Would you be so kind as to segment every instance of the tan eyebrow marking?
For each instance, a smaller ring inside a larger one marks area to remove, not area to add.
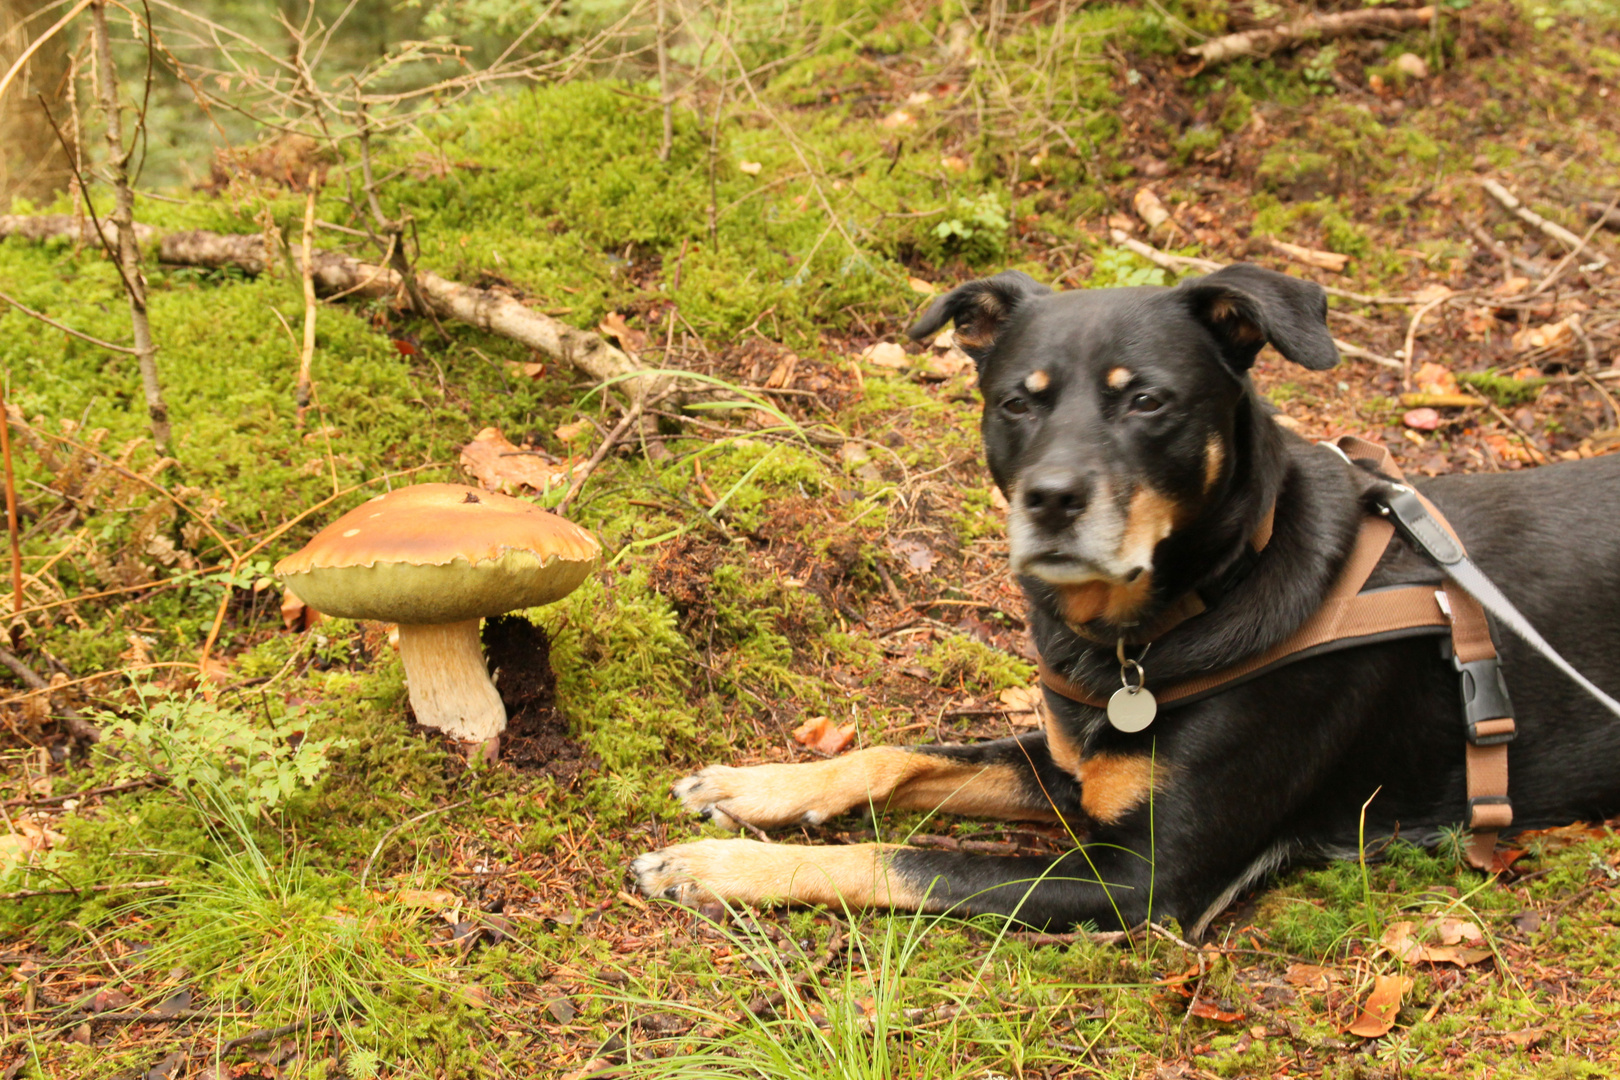
[[[1107,384],[1111,389],[1120,390],[1129,384],[1133,377],[1133,373],[1128,369],[1122,366],[1111,368],[1106,377]]]
[[[1028,375],[1024,381],[1025,388],[1031,393],[1040,393],[1044,391],[1050,386],[1051,378],[1048,372],[1044,370],[1036,370]]]

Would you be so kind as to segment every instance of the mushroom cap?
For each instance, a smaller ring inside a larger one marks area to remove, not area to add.
[[[300,551],[280,561],[274,572],[311,607],[331,616],[420,624],[456,622],[554,602],[577,588],[597,565],[601,547],[590,533],[571,522],[520,499],[458,484],[430,483],[401,488],[367,501],[323,529]]]

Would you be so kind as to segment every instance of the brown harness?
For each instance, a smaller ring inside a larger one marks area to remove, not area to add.
[[[1425,584],[1361,591],[1389,545],[1395,527],[1384,517],[1368,516],[1363,522],[1348,561],[1319,608],[1294,634],[1269,650],[1228,667],[1152,691],[1159,704],[1189,703],[1311,654],[1368,644],[1404,634],[1450,629],[1455,662],[1465,681],[1464,700],[1488,699],[1483,711],[1507,712],[1507,698],[1499,686],[1476,686],[1467,680],[1498,680],[1496,653],[1486,615],[1479,602],[1447,578],[1440,589]],[[1516,734],[1512,716],[1476,716],[1470,708],[1465,758],[1471,841],[1465,853],[1474,867],[1491,870],[1497,833],[1512,823],[1507,774],[1507,744]],[[1370,460],[1374,471],[1402,482],[1404,477],[1386,448],[1352,436],[1342,436],[1331,444],[1348,458]],[[1040,664],[1041,682],[1058,695],[1097,708],[1106,708],[1109,697]],[[1436,508],[1424,498],[1425,508],[1461,546],[1460,540]]]

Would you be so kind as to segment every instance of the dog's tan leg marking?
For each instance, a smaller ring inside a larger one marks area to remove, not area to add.
[[[960,762],[943,755],[916,752],[894,747],[864,749],[825,761],[746,767],[711,766],[678,782],[673,790],[689,811],[708,815],[720,825],[732,825],[737,818],[762,828],[802,822],[817,824],[849,811],[864,807],[947,811],[954,814],[1022,820],[1052,819],[1052,812],[1042,803],[1033,803],[1020,785],[1018,771],[1012,766]]]
[[[923,909],[927,894],[891,870],[888,862],[895,846],[875,844],[815,847],[731,839],[704,840],[676,845],[636,858],[631,869],[643,894],[691,903],[716,899],[733,903],[759,904],[779,902],[859,907],[882,906],[915,910]]]
[[[1137,755],[1103,754],[1083,757],[1077,744],[1070,739],[1055,718],[1049,718],[1046,727],[1048,752],[1058,767],[1078,778],[1081,784],[1081,806],[1090,817],[1103,824],[1112,824],[1148,799],[1151,789],[1162,787],[1165,781],[1165,769],[1156,767],[1148,757]]]
[[[1206,494],[1213,489],[1220,478],[1225,461],[1225,449],[1219,433],[1211,433],[1206,444],[1204,489]]]

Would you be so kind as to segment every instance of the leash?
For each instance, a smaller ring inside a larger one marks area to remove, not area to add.
[[[1320,607],[1295,633],[1271,649],[1226,668],[1174,684],[1155,693],[1146,689],[1145,647],[1135,660],[1126,658],[1124,638],[1117,643],[1122,687],[1107,698],[1040,663],[1041,682],[1059,696],[1105,710],[1111,724],[1123,732],[1141,731],[1151,724],[1160,706],[1190,704],[1286,664],[1321,653],[1420,635],[1451,634],[1451,661],[1458,672],[1466,726],[1465,765],[1471,841],[1465,852],[1470,864],[1490,871],[1497,832],[1513,822],[1507,779],[1507,746],[1517,735],[1512,708],[1486,616],[1487,611],[1618,716],[1620,704],[1593,684],[1556,652],[1467,555],[1463,545],[1438,509],[1410,486],[1386,448],[1350,435],[1322,444],[1356,468],[1371,472],[1385,483],[1374,515],[1365,518],[1347,562]],[[1407,585],[1362,592],[1396,530],[1418,550],[1434,561],[1446,576],[1441,589]]]

